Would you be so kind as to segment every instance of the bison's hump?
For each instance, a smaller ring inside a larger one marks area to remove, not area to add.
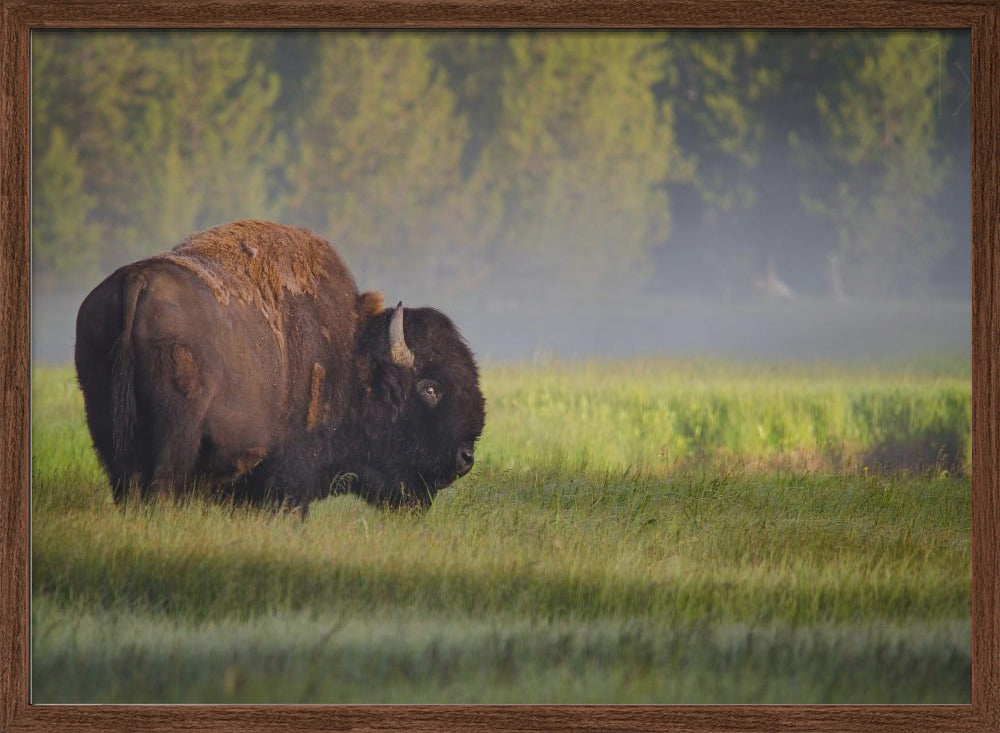
[[[330,277],[329,267],[334,266],[341,277],[350,277],[327,241],[309,230],[270,222],[246,220],[215,227],[189,236],[170,252],[150,258],[157,261],[165,261],[192,271],[209,289],[223,306],[236,299],[259,309],[281,341],[283,327],[281,306],[286,293],[315,296],[321,279]]]
[[[326,275],[327,259],[332,253],[329,243],[309,230],[268,222],[248,220],[228,224],[190,235],[169,253],[160,256],[194,271],[222,300],[233,297],[244,299],[259,292],[263,301],[280,301],[284,291],[314,295],[320,278]]]

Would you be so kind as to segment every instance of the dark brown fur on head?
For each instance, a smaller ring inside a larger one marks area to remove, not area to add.
[[[370,443],[373,460],[360,471],[358,491],[370,501],[391,506],[410,505],[428,505],[436,492],[457,479],[455,457],[463,445],[472,448],[482,432],[485,418],[485,401],[479,386],[478,369],[473,354],[450,319],[438,310],[431,308],[407,308],[404,312],[405,342],[414,355],[413,369],[401,366],[391,359],[388,339],[389,325],[394,309],[387,309],[368,320],[359,335],[358,355],[367,365],[372,395],[362,405],[361,418]],[[440,402],[432,407],[419,397],[415,388],[432,380],[439,388]]]
[[[380,314],[385,310],[384,305],[384,297],[381,293],[373,291],[366,291],[358,296],[358,314],[360,319],[364,321]]]

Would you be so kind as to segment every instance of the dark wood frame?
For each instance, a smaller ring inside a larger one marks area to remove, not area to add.
[[[0,354],[0,609],[0,731],[203,729],[241,731],[252,729],[616,730],[891,731],[1000,731],[1000,321],[1000,219],[998,149],[1000,126],[998,0],[938,2],[931,0],[619,0],[470,0],[364,1],[154,0],[150,1],[0,0]],[[34,706],[29,703],[30,346],[29,133],[30,30],[45,28],[136,27],[176,28],[347,27],[781,27],[970,28],[972,33],[973,351],[973,622],[972,705],[936,706],[62,706]]]

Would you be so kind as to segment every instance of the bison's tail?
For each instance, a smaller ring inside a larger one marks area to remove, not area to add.
[[[119,465],[130,458],[135,434],[136,416],[136,403],[134,383],[134,372],[132,348],[132,334],[139,295],[146,288],[146,279],[140,275],[127,275],[123,287],[122,308],[122,330],[112,349],[112,410],[113,426],[112,430],[114,457],[115,462]]]

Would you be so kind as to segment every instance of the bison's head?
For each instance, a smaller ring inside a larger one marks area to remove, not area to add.
[[[358,491],[370,501],[387,506],[428,506],[436,492],[472,470],[475,446],[484,426],[485,408],[474,357],[455,325],[443,313],[432,308],[403,309],[401,302],[395,309],[388,309],[369,319],[361,336],[362,353],[369,364],[366,409],[362,411],[372,440],[367,461],[358,473]]]

